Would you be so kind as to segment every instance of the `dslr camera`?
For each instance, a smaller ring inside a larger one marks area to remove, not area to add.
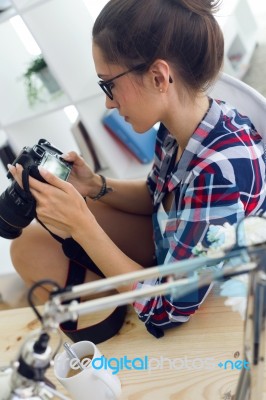
[[[29,225],[36,216],[36,203],[34,198],[31,194],[29,188],[28,179],[29,175],[40,181],[45,182],[39,172],[38,167],[41,166],[63,180],[67,181],[73,165],[61,158],[62,152],[55,147],[45,139],[40,139],[38,143],[32,147],[24,147],[12,164],[12,165],[19,164],[23,166],[23,190],[13,178],[9,171],[6,176],[12,180],[12,184],[0,195],[0,236],[7,239],[13,239],[21,235],[22,229]]]

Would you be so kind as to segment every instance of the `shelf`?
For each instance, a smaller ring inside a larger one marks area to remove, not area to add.
[[[256,44],[256,38],[254,35],[250,35],[249,39],[245,41],[245,46],[241,39],[240,35],[237,35],[231,46],[231,47],[226,55],[228,62],[232,69],[232,75],[239,79],[242,79],[248,69],[250,65],[250,61],[252,57]]]
[[[6,170],[0,157],[0,195],[5,190],[9,183],[8,179],[6,176]],[[7,137],[6,133],[2,130],[0,128],[0,147],[1,147],[5,145],[7,141]]]
[[[101,121],[103,116],[106,111],[105,106],[105,95],[100,95],[89,99],[86,101],[78,104],[77,108],[80,114],[81,119],[86,127],[89,134],[90,134],[95,146],[98,152],[100,148],[100,155],[109,167],[113,177],[118,178],[141,178],[146,177],[151,168],[151,164],[145,165],[136,160],[124,147],[120,146],[117,142],[107,131],[104,127]]]
[[[220,10],[216,18],[224,34],[224,51],[225,55],[223,71],[240,79],[242,79],[249,67],[250,60],[257,42],[256,36],[257,32],[256,22],[249,5],[246,0],[232,0],[229,2],[223,2]]]
[[[43,4],[23,14],[23,19],[33,34],[58,82],[71,98],[72,102],[80,101],[88,96],[92,96],[101,92],[97,84],[98,78],[96,74],[91,53],[91,35],[93,20],[83,0],[54,0]]]
[[[21,122],[23,122],[39,117],[47,115],[52,112],[59,110],[69,105],[70,101],[65,94],[60,94],[56,98],[57,94],[52,100],[48,100],[49,94],[45,95],[44,93],[44,99],[46,96],[47,100],[44,102],[38,103],[31,108],[26,101],[22,102],[13,112],[8,118],[4,118],[2,122],[2,126],[5,130],[10,126],[16,125]]]
[[[107,132],[101,121],[105,111],[105,98],[97,83],[99,79],[96,74],[92,56],[92,29],[95,19],[108,0],[11,0],[14,6],[0,14],[0,50],[1,54],[0,95],[0,128],[5,131],[16,152],[26,145],[31,146],[42,137],[46,138],[64,151],[74,150],[81,153],[71,130],[72,126],[62,109],[68,105],[74,105],[78,110],[80,119],[89,133],[103,168],[108,168],[108,175],[117,178],[145,178],[151,168],[151,164],[143,165]],[[225,50],[224,71],[241,79],[248,68],[256,43],[256,23],[247,0],[225,0],[216,18],[224,34]],[[8,19],[18,12],[38,44],[51,71],[62,89],[61,95],[52,96],[43,91],[44,102],[38,103],[33,107],[29,107],[24,81],[20,79],[33,58],[24,47]]]
[[[222,2],[219,10],[215,16],[220,26],[224,33],[226,32],[225,28],[227,28],[228,23],[228,19],[229,19],[235,15],[236,8],[239,4],[243,2],[243,0],[234,0],[228,1],[228,0]]]
[[[5,191],[8,186],[10,182],[6,176],[6,171],[3,164],[1,160],[0,161],[0,196],[4,190]]]
[[[12,0],[12,1],[17,9],[21,12],[30,8],[37,7],[42,3],[49,1],[53,1],[51,0]]]
[[[237,34],[231,45],[226,55],[228,59],[231,64],[233,69],[237,70],[241,64],[241,63],[246,55],[246,51],[245,47],[240,38]]]
[[[22,76],[33,57],[29,54],[18,37],[9,21],[0,25],[0,37],[8,38],[8,47],[5,40],[0,41],[1,63],[0,85],[1,89],[0,94],[0,117],[1,125],[4,127],[22,120],[34,117],[41,114],[66,105],[69,104],[69,100],[66,95],[62,94],[58,96],[49,97],[47,92],[43,90],[43,95],[46,101],[42,103],[38,103],[33,107],[29,106],[25,84]]]
[[[83,0],[84,3],[88,9],[91,16],[93,16],[92,17],[94,21],[102,9],[107,3],[110,0],[99,0],[95,1],[89,0]]]
[[[72,150],[79,153],[79,149],[72,135],[71,130],[72,125],[63,110],[53,112],[45,116],[37,117],[37,118],[15,124],[5,129],[8,136],[11,147],[13,148],[16,154],[25,146],[31,146],[37,143],[40,138],[44,138],[51,142],[63,152],[67,152]]]
[[[1,147],[5,144],[7,140],[7,136],[4,130],[0,129],[0,147]]]
[[[12,17],[16,15],[16,10],[12,7],[4,11],[0,12],[0,24],[6,21]]]
[[[53,0],[12,0],[12,1],[19,12],[27,11],[27,10],[35,8],[40,6],[41,4],[46,3],[49,1],[55,1]],[[89,0],[82,0],[84,4],[85,4],[93,18],[95,20],[97,16],[101,10],[109,0],[99,0],[95,1]]]

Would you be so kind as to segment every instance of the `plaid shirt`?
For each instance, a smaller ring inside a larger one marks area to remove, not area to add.
[[[178,146],[174,137],[169,134],[165,127],[161,124],[157,137],[154,165],[146,181],[153,200],[153,222],[157,261],[158,265],[169,263],[190,258],[194,247],[200,242],[207,248],[210,244],[207,239],[207,233],[210,225],[223,225],[226,221],[231,225],[235,224],[245,216],[266,210],[265,161],[264,146],[261,138],[248,118],[240,114],[224,102],[212,100],[209,110],[191,137],[181,158],[176,165],[176,158]],[[160,295],[154,298],[146,298],[134,303],[134,307],[139,317],[146,325],[148,331],[158,337],[162,335],[162,329],[174,326],[187,321],[203,301],[209,288],[205,287],[185,297],[176,299],[169,295]],[[165,222],[165,231],[161,232],[159,223],[161,218],[160,205],[165,195],[173,191],[174,197],[171,209]],[[135,289],[157,285],[163,282],[163,277],[135,283]]]

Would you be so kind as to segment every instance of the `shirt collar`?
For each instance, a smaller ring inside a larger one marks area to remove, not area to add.
[[[210,98],[210,106],[207,112],[203,118],[190,138],[188,143],[182,155],[178,164],[174,168],[171,173],[171,176],[168,185],[168,190],[171,191],[182,181],[185,181],[191,172],[189,170],[189,165],[194,157],[198,154],[200,148],[203,141],[209,134],[214,128],[217,124],[221,117],[221,109],[218,103],[214,100]],[[170,135],[167,135],[172,138],[174,138]]]

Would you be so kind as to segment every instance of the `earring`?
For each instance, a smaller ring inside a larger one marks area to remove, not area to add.
[[[160,90],[161,94],[163,91],[163,89],[161,87]]]

